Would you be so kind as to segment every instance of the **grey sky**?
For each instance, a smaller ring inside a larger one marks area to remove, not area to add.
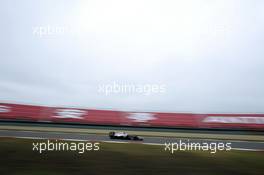
[[[78,0],[74,1],[60,0],[0,0],[0,62],[0,100],[15,102],[48,105],[127,110],[150,111],[224,112],[259,113],[264,113],[264,15],[264,1],[258,0],[138,0],[131,1],[121,0]],[[99,86],[113,83],[114,82],[129,84],[166,84],[166,92],[147,95],[138,93],[126,94],[111,94],[107,96],[97,91]],[[35,28],[53,29],[53,33],[40,35]],[[63,31],[54,31],[61,28]]]

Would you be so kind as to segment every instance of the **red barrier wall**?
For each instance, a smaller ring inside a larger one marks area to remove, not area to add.
[[[133,126],[165,127],[203,128],[211,128],[234,129],[241,129],[264,130],[264,114],[202,114],[180,113],[154,113],[148,112],[144,113],[140,112],[127,112],[104,110],[96,110],[72,108],[66,108],[38,106],[15,104],[0,103],[0,120],[16,120],[38,122],[48,122],[71,123],[93,124],[104,125]]]

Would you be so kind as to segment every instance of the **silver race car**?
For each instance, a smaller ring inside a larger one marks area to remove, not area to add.
[[[144,138],[136,135],[130,135],[125,132],[110,132],[109,135],[110,139],[116,139],[127,140],[142,141],[143,139]]]

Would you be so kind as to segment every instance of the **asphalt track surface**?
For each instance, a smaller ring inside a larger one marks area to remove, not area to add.
[[[29,139],[46,139],[63,140],[86,141],[112,142],[121,143],[137,143],[141,144],[160,145],[164,145],[165,147],[165,143],[177,143],[181,142],[190,143],[217,143],[221,142],[225,144],[226,143],[231,143],[232,150],[257,151],[264,151],[264,142],[248,141],[221,140],[205,139],[196,139],[180,138],[158,137],[150,136],[146,137],[145,136],[143,141],[133,141],[119,140],[115,139],[113,140],[108,137],[108,135],[87,134],[85,133],[72,133],[58,132],[36,131],[26,131],[6,130],[0,130],[0,137],[24,138]]]

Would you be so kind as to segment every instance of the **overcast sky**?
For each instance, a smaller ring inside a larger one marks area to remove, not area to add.
[[[0,100],[3,101],[47,105],[126,110],[146,111],[203,112],[219,112],[264,113],[264,1],[260,0],[135,0],[77,0],[73,1],[63,0],[0,0]],[[98,91],[98,87],[114,83],[141,85],[165,85],[166,92],[147,94],[141,93],[116,93],[107,95]]]

